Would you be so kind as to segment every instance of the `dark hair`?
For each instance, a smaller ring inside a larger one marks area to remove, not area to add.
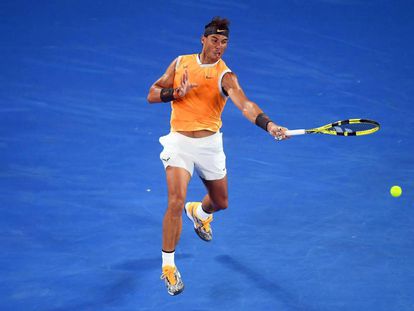
[[[206,25],[205,24],[204,36],[206,37],[213,34],[218,34],[223,35],[227,37],[229,36],[229,27],[228,27],[230,23],[228,19],[219,17],[214,17],[210,23]]]
[[[230,22],[228,19],[219,17],[220,16],[217,16],[213,18],[209,24],[205,25],[205,29],[211,26],[221,29],[227,29],[228,31]]]

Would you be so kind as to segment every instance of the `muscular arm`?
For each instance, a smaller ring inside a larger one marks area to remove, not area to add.
[[[249,100],[245,94],[239,83],[236,75],[230,72],[224,75],[222,82],[222,86],[229,96],[233,102],[242,112],[245,117],[250,121],[255,124],[256,119],[259,114],[263,113],[262,109],[255,103]],[[286,138],[285,132],[287,129],[280,126],[273,122],[270,122],[267,127],[269,133],[274,136],[281,136],[283,139]]]
[[[241,110],[243,114],[247,119],[253,123],[255,123],[256,118],[259,114],[263,112],[258,105],[248,99],[238,82],[237,76],[233,73],[228,73],[224,75],[222,82],[222,86],[229,96],[235,105]]]
[[[177,60],[176,58],[169,66],[164,74],[156,81],[154,83],[150,88],[149,92],[147,96],[147,101],[150,103],[158,103],[162,102],[160,96],[161,89],[166,88],[172,88],[173,86],[175,72],[175,68]]]
[[[150,103],[157,103],[162,102],[160,95],[162,88],[172,88],[174,84],[175,70],[177,59],[175,59],[169,66],[166,71],[150,88],[149,92],[147,96],[147,101]],[[194,88],[198,86],[198,85],[189,81],[189,76],[187,70],[185,70],[181,77],[181,82],[179,86],[174,89],[173,95],[174,99],[182,98],[190,91]]]

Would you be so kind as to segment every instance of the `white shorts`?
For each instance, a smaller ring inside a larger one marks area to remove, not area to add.
[[[160,137],[159,141],[164,148],[160,155],[160,158],[166,169],[168,166],[184,168],[193,176],[194,167],[198,175],[205,180],[216,180],[224,178],[226,175],[226,167],[225,162],[226,158],[223,149],[222,133],[218,132],[209,136],[201,138],[191,138],[176,132],[170,132],[168,135]]]

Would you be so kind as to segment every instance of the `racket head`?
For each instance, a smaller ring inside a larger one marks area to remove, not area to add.
[[[312,129],[305,131],[308,133],[317,133],[333,135],[342,136],[359,136],[371,134],[379,130],[381,125],[376,121],[365,119],[348,119],[346,120],[338,121],[318,128]]]

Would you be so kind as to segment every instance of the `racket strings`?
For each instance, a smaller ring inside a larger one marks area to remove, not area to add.
[[[369,130],[373,129],[378,126],[376,124],[368,123],[348,123],[350,124],[346,124],[334,125],[327,130],[330,131],[334,131],[337,133],[355,133]]]

